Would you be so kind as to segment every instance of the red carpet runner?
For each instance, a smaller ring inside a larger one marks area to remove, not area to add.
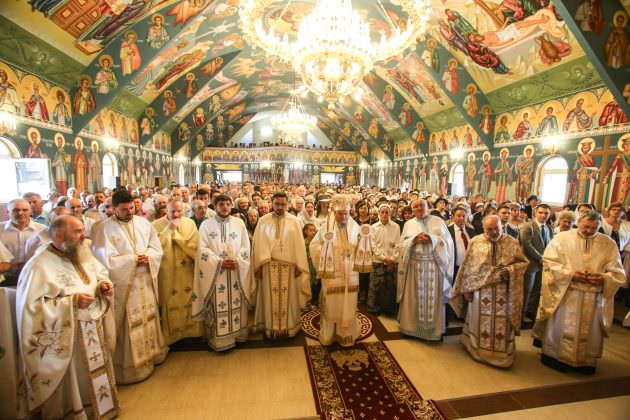
[[[344,349],[338,346],[306,346],[305,350],[311,381],[318,412],[322,419],[338,420],[355,419],[367,420],[378,419],[386,420],[399,419],[444,419],[432,401],[424,401],[402,370],[383,342],[359,342],[352,348]]]

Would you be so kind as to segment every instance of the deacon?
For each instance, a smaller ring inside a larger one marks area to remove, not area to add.
[[[453,273],[453,263],[454,253],[452,240],[445,223],[440,217],[429,215],[427,202],[423,199],[416,199],[412,204],[414,217],[406,222],[402,233],[401,260],[399,266],[397,288],[397,301],[400,305],[398,316],[401,333],[432,341],[439,341],[445,331],[445,302],[450,292]]]
[[[192,301],[192,313],[194,318],[204,321],[205,333],[209,347],[215,351],[222,351],[235,347],[236,342],[246,342],[248,335],[248,311],[251,307],[251,292],[249,272],[250,266],[250,245],[248,233],[243,221],[230,215],[232,208],[232,200],[229,196],[221,194],[214,197],[216,215],[202,222],[199,231],[199,250],[196,262],[197,266]]]
[[[133,196],[125,190],[119,190],[111,196],[115,214],[108,219],[104,220],[96,231],[93,244],[96,256],[109,271],[111,280],[115,286],[116,342],[114,357],[114,366],[117,383],[126,384],[142,381],[151,375],[155,365],[163,362],[168,351],[161,332],[157,298],[158,294],[157,280],[162,254],[162,249],[153,226],[144,218],[133,215],[134,207]]]
[[[602,357],[603,347],[603,340],[612,326],[614,298],[616,291],[625,280],[625,276],[615,242],[606,235],[598,232],[599,224],[599,213],[589,210],[579,214],[577,229],[558,233],[551,241],[545,251],[543,258],[543,273],[540,303],[534,337],[542,342],[542,362],[550,367],[563,371],[571,369],[587,374],[595,373],[597,359]]]
[[[194,221],[183,216],[184,208],[181,199],[171,199],[167,205],[167,215],[153,222],[153,226],[157,234],[163,251],[163,255],[158,274],[158,290],[160,306],[161,324],[165,344],[169,345],[184,338],[197,337],[201,336],[201,323],[192,320],[192,290],[195,271],[195,261],[198,251],[199,235]]]
[[[278,192],[273,195],[272,200],[273,211],[260,218],[253,236],[252,261],[252,270],[255,274],[253,295],[256,303],[254,326],[256,330],[264,330],[267,338],[292,337],[298,333],[301,327],[301,311],[310,299],[310,274],[305,245],[299,220],[287,212],[288,201],[286,193]]]
[[[468,304],[465,324],[461,338],[463,345],[475,360],[505,369],[513,364],[515,353],[515,333],[520,332],[521,308],[523,300],[523,277],[529,263],[518,241],[509,235],[502,232],[502,225],[499,215],[489,215],[482,220],[484,233],[471,239],[464,259],[459,269],[450,299],[452,303],[458,302],[458,296],[462,293]],[[461,318],[461,309],[457,305],[452,305]]]
[[[391,209],[388,204],[383,204],[379,206],[379,220],[376,224],[372,225],[371,232],[371,240],[374,259],[374,270],[370,282],[370,286],[368,294],[368,308],[371,313],[378,314],[382,311],[389,314],[396,314],[396,277],[400,248],[400,229],[399,225],[390,219]]]
[[[329,345],[336,341],[342,346],[347,347],[354,345],[360,334],[360,326],[356,316],[359,285],[359,277],[355,265],[355,249],[358,249],[360,230],[365,229],[362,233],[369,238],[370,225],[359,226],[353,219],[348,216],[351,204],[349,198],[343,195],[335,195],[331,202],[333,212],[329,214],[311,243],[310,248],[313,261],[318,261],[317,274],[322,282],[321,306],[322,310],[320,334],[320,342],[324,345]]]
[[[106,268],[95,259],[85,241],[84,225],[80,219],[69,215],[62,215],[52,221],[49,229],[52,243],[36,255],[27,263],[22,271],[16,295],[16,309],[19,340],[19,351],[26,394],[24,403],[25,415],[29,417],[39,414],[44,419],[64,419],[71,413],[73,418],[112,418],[118,415],[118,400],[108,347],[114,342],[114,337],[106,343],[103,325],[106,315],[111,314],[110,301],[113,290]]]

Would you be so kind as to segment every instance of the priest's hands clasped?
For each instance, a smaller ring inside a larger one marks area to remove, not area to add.
[[[149,257],[146,255],[137,255],[136,258],[136,262],[137,266],[148,265],[149,263]]]
[[[578,282],[591,284],[596,285],[600,284],[604,282],[604,277],[600,274],[587,273],[579,272],[575,272],[573,279]]]
[[[234,260],[230,259],[225,259],[222,263],[221,268],[224,270],[232,270],[236,269],[236,263]]]
[[[416,236],[415,241],[414,239],[415,244],[425,244],[430,242],[431,241],[430,236],[426,233],[423,232]]]

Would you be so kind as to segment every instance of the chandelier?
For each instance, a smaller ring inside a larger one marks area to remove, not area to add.
[[[287,101],[280,113],[272,118],[272,124],[275,129],[284,133],[288,137],[294,139],[303,133],[312,130],[316,127],[317,118],[305,112],[297,94],[293,94]]]
[[[280,35],[276,33],[273,27],[266,29],[263,22],[263,13],[275,0],[245,0],[240,7],[241,24],[245,38],[249,43],[290,63],[311,91],[332,104],[341,97],[352,93],[377,61],[397,55],[416,42],[416,37],[425,32],[430,12],[430,0],[397,0],[401,8],[408,16],[408,21],[401,20],[397,26],[388,18],[390,25],[389,35],[382,32],[380,42],[372,43],[370,26],[352,8],[351,0],[319,0],[315,7],[301,22],[295,41],[290,41],[287,34]],[[289,1],[282,12],[287,10]],[[384,9],[379,0],[378,4]]]

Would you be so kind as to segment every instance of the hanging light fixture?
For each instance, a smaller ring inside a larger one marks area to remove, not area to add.
[[[273,0],[245,0],[240,6],[241,25],[246,39],[251,44],[292,64],[294,69],[311,91],[332,104],[341,97],[352,93],[377,61],[397,55],[416,42],[417,36],[425,32],[430,13],[430,0],[398,0],[400,7],[408,16],[407,21],[401,20],[397,27],[388,17],[390,28],[389,34],[381,34],[380,43],[372,43],[370,27],[352,7],[351,0],[319,0],[315,7],[301,22],[295,42],[290,41],[287,34],[278,35],[273,27],[266,29],[262,19],[265,9],[277,2]],[[288,2],[281,14],[287,10],[291,2]],[[384,10],[380,0],[377,5]]]
[[[296,139],[300,135],[305,132],[312,130],[316,127],[317,118],[307,113],[304,109],[299,99],[298,94],[294,93],[287,101],[280,113],[272,118],[272,124],[275,129],[282,132],[292,139]]]

